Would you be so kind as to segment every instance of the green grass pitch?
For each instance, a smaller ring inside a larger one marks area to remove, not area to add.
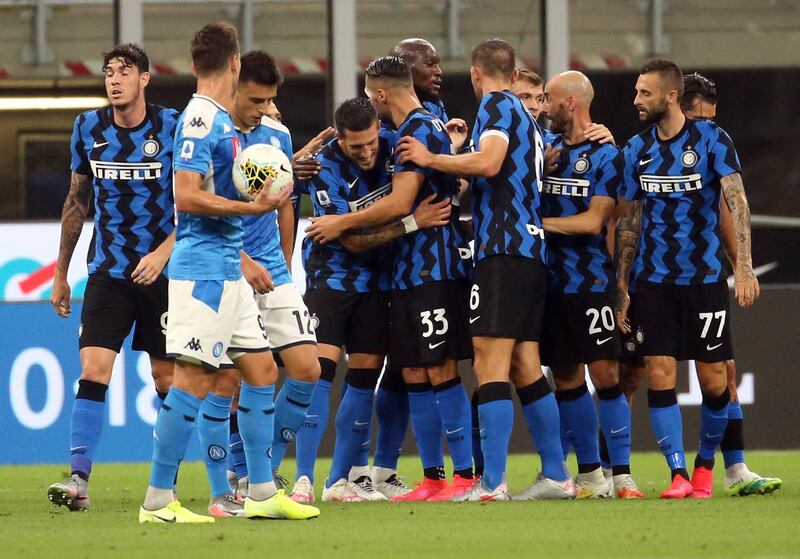
[[[748,463],[755,472],[783,478],[785,487],[770,497],[729,498],[723,494],[721,462],[716,471],[715,497],[711,500],[661,501],[656,494],[667,485],[666,467],[659,453],[638,453],[633,458],[634,474],[649,497],[646,501],[601,501],[435,504],[322,504],[320,519],[302,522],[226,519],[209,526],[138,525],[137,512],[147,484],[149,464],[96,464],[91,483],[92,512],[74,513],[52,508],[46,498],[47,485],[66,476],[65,466],[17,466],[0,468],[0,556],[11,558],[116,558],[129,557],[182,559],[252,557],[267,559],[324,558],[328,557],[386,559],[394,557],[458,558],[595,557],[800,557],[800,451],[787,452],[748,452]],[[178,486],[182,503],[196,512],[205,512],[208,486],[201,462],[183,465]],[[535,477],[539,457],[516,454],[509,459],[509,478],[514,492],[523,488]],[[417,457],[403,457],[399,471],[410,481],[420,476]],[[318,492],[330,460],[317,463]],[[291,478],[294,466],[288,462],[282,473]]]

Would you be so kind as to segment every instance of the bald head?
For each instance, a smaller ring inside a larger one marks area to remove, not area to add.
[[[415,90],[419,99],[425,101],[438,102],[442,78],[442,71],[440,65],[440,58],[434,46],[426,40],[421,38],[409,38],[401,41],[393,47],[389,54],[403,60],[410,68]]]
[[[574,97],[579,104],[587,109],[589,108],[593,99],[594,93],[593,87],[590,81],[583,73],[576,71],[566,71],[552,78],[547,84],[546,89],[551,95],[566,98]]]

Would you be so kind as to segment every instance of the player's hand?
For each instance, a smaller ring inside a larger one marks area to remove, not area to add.
[[[618,288],[615,306],[617,323],[621,332],[628,335],[632,330],[628,316],[628,312],[630,305],[630,298],[627,288]]]
[[[432,194],[421,202],[413,213],[414,220],[420,229],[425,229],[440,226],[444,226],[449,223],[452,210],[452,206],[448,197],[440,201],[435,201],[437,194]]]
[[[551,144],[547,144],[545,148],[544,157],[545,157],[544,168],[544,174],[549,175],[557,169],[558,165],[558,159],[561,152],[561,148],[554,149]]]
[[[742,308],[748,308],[753,305],[760,295],[760,289],[759,282],[753,271],[752,266],[748,265],[736,267],[734,277],[734,287],[735,297],[737,301]]]
[[[345,229],[341,215],[323,215],[325,216],[313,217],[310,218],[311,224],[305,231],[308,238],[317,243],[321,244],[325,244],[336,240],[344,233]]]
[[[396,144],[395,153],[400,163],[412,162],[421,167],[429,167],[433,158],[433,154],[420,142],[414,138],[409,136],[405,136]]]
[[[267,177],[261,190],[256,197],[250,204],[253,210],[252,213],[257,215],[269,212],[276,209],[288,199],[292,191],[293,183],[290,183],[281,190],[275,193],[270,191],[270,187],[272,183],[271,179]]]
[[[241,260],[241,267],[243,276],[256,293],[263,294],[268,293],[274,289],[274,285],[271,276],[267,270],[248,256],[243,254]]]
[[[132,280],[136,284],[145,286],[150,285],[156,281],[161,274],[170,257],[169,252],[158,249],[142,257],[139,261],[131,276]]]
[[[601,144],[609,143],[616,146],[616,143],[612,133],[606,126],[602,124],[592,123],[584,132],[584,136],[586,140],[599,142]]]
[[[457,118],[453,118],[447,122],[445,126],[452,143],[455,150],[460,150],[466,141],[468,136],[468,125],[463,119]]]
[[[321,163],[314,157],[310,154],[305,154],[300,157],[293,160],[292,167],[294,176],[300,180],[307,180],[312,178],[318,174],[321,168]]]
[[[331,127],[327,127],[320,132],[313,138],[295,154],[295,157],[309,155],[313,156],[316,152],[318,152],[325,143],[335,135],[335,129]]]
[[[57,315],[67,319],[71,312],[71,304],[70,300],[71,294],[71,289],[68,282],[63,278],[56,277],[53,284],[50,297],[50,301],[54,308]]]

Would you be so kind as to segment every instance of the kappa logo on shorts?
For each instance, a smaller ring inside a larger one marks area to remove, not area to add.
[[[222,447],[218,445],[210,445],[207,452],[210,459],[217,462],[224,460],[227,456],[227,451]]]
[[[201,344],[199,339],[192,337],[189,342],[185,343],[184,349],[188,348],[193,351],[203,352]]]
[[[221,341],[214,344],[214,345],[212,349],[212,354],[215,358],[219,357],[222,353],[224,346],[222,342]]]

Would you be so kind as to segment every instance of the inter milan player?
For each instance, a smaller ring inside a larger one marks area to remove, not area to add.
[[[512,92],[519,97],[525,107],[534,119],[537,119],[542,111],[545,99],[544,88],[545,86],[544,81],[539,75],[532,71],[527,69],[519,69],[517,79],[512,85]]]
[[[84,297],[79,336],[81,375],[73,407],[70,443],[72,473],[67,481],[50,486],[47,494],[53,505],[62,505],[73,511],[84,511],[89,509],[88,480],[105,419],[105,397],[116,357],[132,326],[136,325],[132,347],[149,353],[153,376],[160,399],[165,397],[171,383],[173,363],[166,358],[165,339],[168,282],[162,272],[174,245],[171,176],[173,134],[177,117],[176,111],[145,102],[145,89],[150,80],[148,56],[137,44],[120,44],[104,55],[105,86],[110,106],[83,113],[76,119],[72,136],[71,188],[63,207],[61,241],[51,299],[58,316],[67,317],[70,313],[70,288],[65,277],[93,196],[95,214],[93,238],[88,258],[89,278]]]
[[[594,94],[592,83],[581,72],[569,71],[556,76],[547,83],[543,113],[550,119],[551,129],[544,141],[560,151],[557,168],[544,179],[542,199],[543,226],[547,234],[548,288],[544,322],[549,325],[542,338],[542,362],[553,370],[563,438],[575,450],[579,470],[575,480],[577,498],[618,496],[622,498],[643,498],[630,474],[631,416],[627,401],[619,386],[618,363],[620,344],[613,311],[614,267],[605,242],[605,225],[616,204],[619,174],[615,160],[619,151],[612,145],[586,140],[584,133],[591,123],[590,107]],[[597,435],[598,415],[584,378],[586,364],[598,395],[600,424],[608,440],[614,472],[613,483],[607,482],[601,470]]]
[[[401,367],[408,391],[412,425],[423,465],[425,479],[416,489],[392,500],[448,500],[467,491],[472,484],[471,420],[468,399],[459,379],[456,366],[458,360],[470,357],[465,308],[467,297],[466,283],[471,255],[458,223],[458,212],[454,209],[446,226],[416,231],[397,240],[391,300],[391,362]],[[452,199],[458,192],[455,176],[395,161],[391,193],[368,208],[341,216],[323,216],[313,223],[307,234],[315,242],[328,242],[336,239],[344,231],[388,223],[409,213],[433,193],[440,199]],[[398,57],[388,56],[373,61],[368,67],[365,90],[380,116],[393,122],[399,134],[413,136],[437,153],[451,153],[451,141],[444,123],[423,109],[413,90],[411,75],[407,65]],[[454,465],[454,482],[448,485],[445,477],[441,448],[441,431],[443,425]]]
[[[440,97],[440,92],[443,75],[440,58],[434,46],[425,39],[417,38],[410,38],[400,41],[388,54],[402,59],[410,67],[415,93],[423,107],[434,116],[446,123],[448,119],[444,104]]]
[[[505,500],[510,499],[505,474],[508,445],[513,425],[513,409],[509,379],[514,381],[529,428],[535,439],[542,461],[542,472],[533,485],[519,495],[520,499],[572,498],[575,494],[574,484],[567,471],[559,437],[559,419],[557,403],[541,370],[539,352],[546,284],[544,233],[539,213],[543,149],[541,134],[538,127],[518,98],[509,91],[517,75],[514,48],[498,38],[480,44],[472,50],[471,81],[480,106],[472,136],[477,152],[458,155],[434,154],[411,138],[401,138],[397,149],[400,162],[410,161],[441,172],[477,177],[473,186],[473,214],[476,266],[474,283],[470,295],[470,321],[475,358],[474,365],[478,381],[479,414],[484,468],[483,476],[467,497],[471,500]]]
[[[393,245],[379,246],[415,230],[444,225],[450,220],[450,206],[446,200],[431,204],[432,199],[418,206],[414,215],[380,228],[344,234],[337,242],[322,244],[304,240],[304,261],[308,282],[306,300],[316,319],[323,375],[308,412],[305,424],[298,437],[298,478],[291,497],[302,501],[313,500],[313,467],[317,449],[309,442],[319,442],[327,423],[328,391],[343,345],[348,351],[347,387],[336,415],[336,441],[330,475],[322,496],[322,500],[343,502],[381,500],[406,493],[408,489],[395,476],[373,486],[365,452],[369,448],[374,389],[388,346],[389,292]],[[337,139],[325,146],[318,157],[322,165],[321,172],[306,185],[316,216],[347,214],[368,206],[391,193],[395,132],[379,126],[378,115],[367,98],[346,100],[335,112]]]
[[[241,202],[232,181],[232,164],[241,147],[229,112],[233,107],[240,67],[236,29],[226,22],[206,25],[195,34],[191,44],[192,68],[197,77],[197,91],[179,119],[175,138],[174,175],[175,206],[178,213],[176,243],[169,265],[169,301],[170,317],[167,327],[167,352],[176,358],[173,384],[160,410],[154,430],[154,450],[150,482],[139,516],[140,523],[213,522],[215,518],[194,514],[173,499],[172,485],[198,417],[227,419],[227,408],[214,398],[206,398],[216,371],[225,357],[232,360],[243,376],[239,399],[239,427],[249,471],[249,493],[243,504],[246,517],[301,519],[319,516],[318,509],[296,503],[275,487],[268,455],[272,444],[274,424],[273,394],[277,371],[251,287],[242,276],[240,257],[243,236],[242,215],[259,215],[273,210],[289,198],[289,187],[272,194],[268,180],[253,202]],[[227,435],[222,445],[210,444],[202,450],[213,459],[225,463]],[[215,439],[198,428],[201,442]]]
[[[672,484],[660,495],[664,498],[711,497],[714,455],[726,429],[730,396],[724,362],[732,357],[728,290],[724,275],[722,244],[718,232],[720,196],[724,197],[731,211],[736,239],[735,296],[741,307],[750,307],[758,296],[758,283],[752,269],[749,210],[741,177],[739,160],[730,137],[713,122],[687,119],[680,110],[684,79],[677,65],[666,59],[654,59],[643,66],[636,84],[635,106],[641,120],[654,124],[628,141],[622,152],[624,160],[623,210],[616,233],[619,323],[624,332],[631,330],[627,317],[628,285],[632,264],[636,283],[635,325],[649,380],[648,401],[653,429],[672,474]],[[685,466],[682,423],[675,390],[677,360],[695,359],[702,393],[700,444],[691,481]]]

